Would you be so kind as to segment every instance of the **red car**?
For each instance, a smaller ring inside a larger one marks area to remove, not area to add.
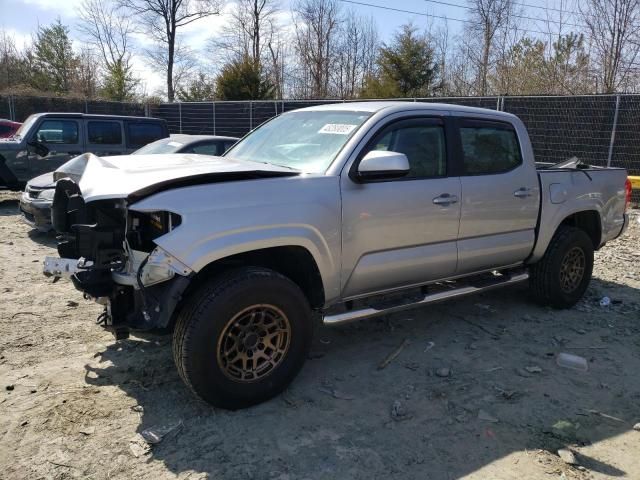
[[[22,124],[20,123],[5,119],[0,119],[0,138],[7,138],[13,136],[18,129]]]

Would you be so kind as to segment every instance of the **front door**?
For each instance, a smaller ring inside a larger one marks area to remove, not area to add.
[[[341,182],[343,212],[342,297],[347,299],[418,284],[453,275],[456,269],[457,257],[456,243],[460,217],[460,178],[448,175],[448,157],[444,120],[431,117],[415,117],[390,123],[380,129],[359,154],[353,168],[357,168],[358,160],[371,150],[395,151],[406,154],[411,168],[407,176],[396,180],[358,183],[343,171]]]
[[[28,145],[29,153],[29,165],[33,177],[49,172],[53,171],[67,161],[72,158],[83,153],[83,143],[81,126],[81,122],[75,119],[69,118],[46,118],[40,122],[39,126],[35,129],[35,133],[30,137],[29,142],[35,142],[47,148],[48,152],[46,156],[33,145]]]
[[[462,196],[460,230],[458,242],[458,275],[515,264],[523,261],[531,253],[535,240],[535,232],[539,207],[539,194],[538,178],[531,152],[527,152],[526,162],[519,144],[517,133],[511,124],[472,119],[459,119],[460,152]]]

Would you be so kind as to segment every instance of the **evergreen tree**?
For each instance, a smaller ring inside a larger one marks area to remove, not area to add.
[[[274,85],[263,73],[260,64],[249,59],[249,57],[241,60],[233,61],[224,66],[220,74],[217,79],[217,97],[221,100],[251,100],[274,99]]]
[[[69,37],[69,29],[58,20],[51,25],[38,28],[34,42],[33,50],[35,71],[32,79],[33,87],[45,91],[49,91],[57,93],[66,93],[70,91],[79,61],[72,48],[72,43]]]
[[[215,99],[215,83],[203,72],[199,72],[197,76],[189,81],[186,87],[180,87],[177,92],[177,96],[180,101],[209,101]]]
[[[440,87],[438,66],[435,60],[434,48],[426,35],[418,32],[417,28],[411,24],[401,26],[401,31],[395,34],[391,44],[381,46],[377,60],[378,74],[369,77],[363,90],[361,96],[371,98],[412,97],[420,97],[432,95]]]

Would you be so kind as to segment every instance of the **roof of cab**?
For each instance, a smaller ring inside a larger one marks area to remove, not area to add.
[[[506,117],[513,117],[513,115],[508,113],[489,109],[442,103],[435,103],[404,101],[366,101],[364,102],[352,102],[330,103],[299,109],[310,111],[344,111],[377,113],[383,110],[396,111],[419,110],[423,111],[436,110],[440,111],[461,112],[471,114],[485,114],[502,115]]]
[[[106,120],[110,119],[117,120],[146,121],[166,122],[162,119],[153,117],[135,116],[112,115],[106,114],[90,114],[71,112],[43,112],[34,114],[33,115],[37,117],[48,117],[50,116],[68,118],[79,118],[101,120]]]
[[[188,143],[206,140],[232,141],[236,141],[240,139],[237,137],[224,136],[212,135],[203,135],[181,134],[171,134],[169,138],[181,142]]]

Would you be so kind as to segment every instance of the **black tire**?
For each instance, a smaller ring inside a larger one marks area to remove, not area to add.
[[[197,396],[214,406],[233,410],[250,406],[268,400],[283,391],[298,373],[306,358],[311,343],[312,333],[311,311],[306,297],[297,285],[287,278],[272,270],[254,267],[248,267],[227,272],[209,281],[187,299],[185,307],[179,312],[173,336],[173,355],[179,374],[183,380]],[[240,378],[236,375],[251,376],[247,369],[243,369],[250,351],[259,351],[256,355],[273,355],[270,362],[256,356],[253,365],[263,360],[257,368],[262,370],[256,378]],[[276,332],[286,332],[288,327],[289,334],[267,332],[264,326],[245,327],[241,322],[253,322],[264,308],[262,322],[277,322]],[[222,350],[229,345],[235,345],[235,354],[245,358],[230,363]],[[280,348],[271,348],[274,334]],[[253,329],[238,334],[237,329]]]
[[[542,305],[560,309],[569,308],[576,304],[584,294],[590,282],[593,268],[594,250],[593,244],[588,234],[579,228],[568,226],[560,226],[554,235],[542,259],[531,267],[530,274],[530,290],[535,301]],[[571,273],[567,275],[567,267]],[[582,268],[576,265],[582,263]]]

